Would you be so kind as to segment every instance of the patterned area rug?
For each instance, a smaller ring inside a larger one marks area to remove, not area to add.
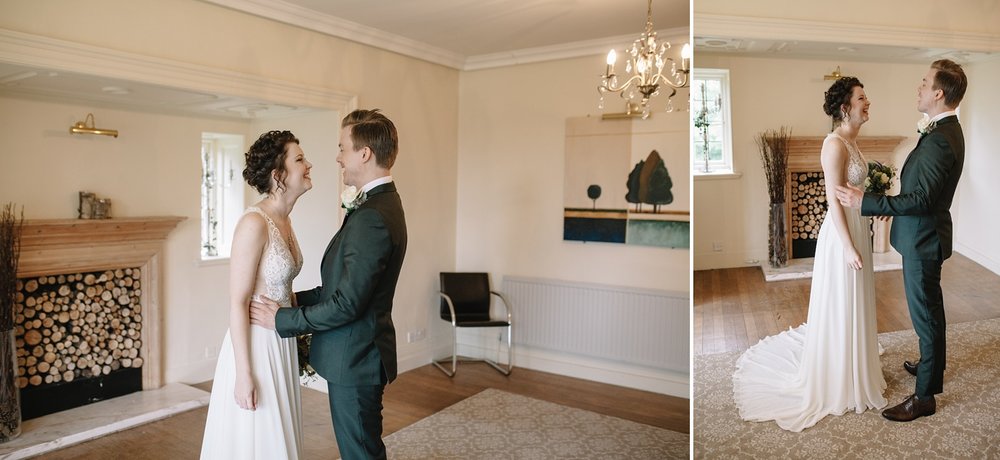
[[[668,430],[492,389],[487,389],[386,437],[388,458],[397,460],[422,459],[658,459],[689,458],[689,436]]]
[[[1000,330],[1000,318],[952,325],[947,330],[948,365],[945,376],[945,392],[937,397],[937,414],[906,423],[889,422],[876,411],[868,411],[862,414],[851,412],[841,416],[828,416],[814,426],[799,433],[785,432],[773,422],[746,422],[739,418],[732,395],[732,375],[739,352],[695,356],[694,381],[694,458],[795,458],[824,459],[882,458],[905,459],[909,458],[990,459],[1000,458]],[[902,361],[918,357],[917,340],[913,330],[879,334],[879,340],[885,349],[882,359],[882,367],[888,386],[885,394],[891,407],[913,392],[915,378],[902,369]]]

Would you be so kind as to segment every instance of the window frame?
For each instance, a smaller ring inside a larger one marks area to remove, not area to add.
[[[720,81],[721,108],[716,123],[722,123],[722,159],[709,162],[710,172],[704,172],[704,159],[701,155],[699,144],[701,135],[700,130],[694,126],[694,118],[698,115],[692,108],[691,141],[691,158],[692,164],[691,169],[693,176],[707,176],[723,174],[733,174],[735,171],[733,163],[731,100],[730,73],[729,69],[703,68],[694,68],[692,72],[690,92],[693,96],[699,93],[698,82],[709,80]]]
[[[240,173],[243,168],[243,153],[245,137],[241,134],[202,132],[201,149],[199,158],[201,166],[199,217],[200,235],[198,252],[200,263],[227,261],[230,256],[233,231],[246,203],[246,193]],[[211,193],[206,189],[207,164],[210,164],[215,175],[215,183]],[[215,214],[215,225],[213,229],[208,222],[208,200],[213,201]],[[213,231],[217,254],[209,254],[206,247],[211,240]]]

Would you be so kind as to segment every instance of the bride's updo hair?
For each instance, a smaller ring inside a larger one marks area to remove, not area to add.
[[[863,88],[865,86],[855,77],[841,77],[833,83],[825,93],[824,111],[827,115],[832,117],[834,122],[839,122],[843,121],[844,110],[841,108],[844,106],[850,107],[850,101],[854,87],[859,87]]]
[[[247,183],[261,194],[266,194],[270,192],[271,171],[277,171],[277,189],[283,189],[286,170],[284,164],[287,152],[288,144],[292,143],[299,144],[299,140],[289,131],[275,131],[264,132],[245,154],[245,167],[242,174]]]

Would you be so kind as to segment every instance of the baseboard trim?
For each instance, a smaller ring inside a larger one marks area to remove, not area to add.
[[[956,242],[954,250],[966,257],[983,266],[994,273],[1000,276],[1000,261],[992,259],[985,254],[966,245]]]
[[[515,345],[514,350],[514,373],[518,367],[620,386],[690,399],[690,375],[657,369],[636,366],[618,363]],[[459,355],[477,358],[495,354],[495,350],[464,343],[459,343]]]

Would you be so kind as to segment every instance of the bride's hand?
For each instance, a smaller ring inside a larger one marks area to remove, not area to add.
[[[237,405],[241,408],[247,410],[255,410],[257,403],[257,394],[252,375],[247,374],[245,375],[241,375],[236,378],[234,395]]]
[[[844,248],[844,256],[848,266],[856,270],[860,270],[863,266],[863,264],[861,256],[857,249],[852,245]]]

